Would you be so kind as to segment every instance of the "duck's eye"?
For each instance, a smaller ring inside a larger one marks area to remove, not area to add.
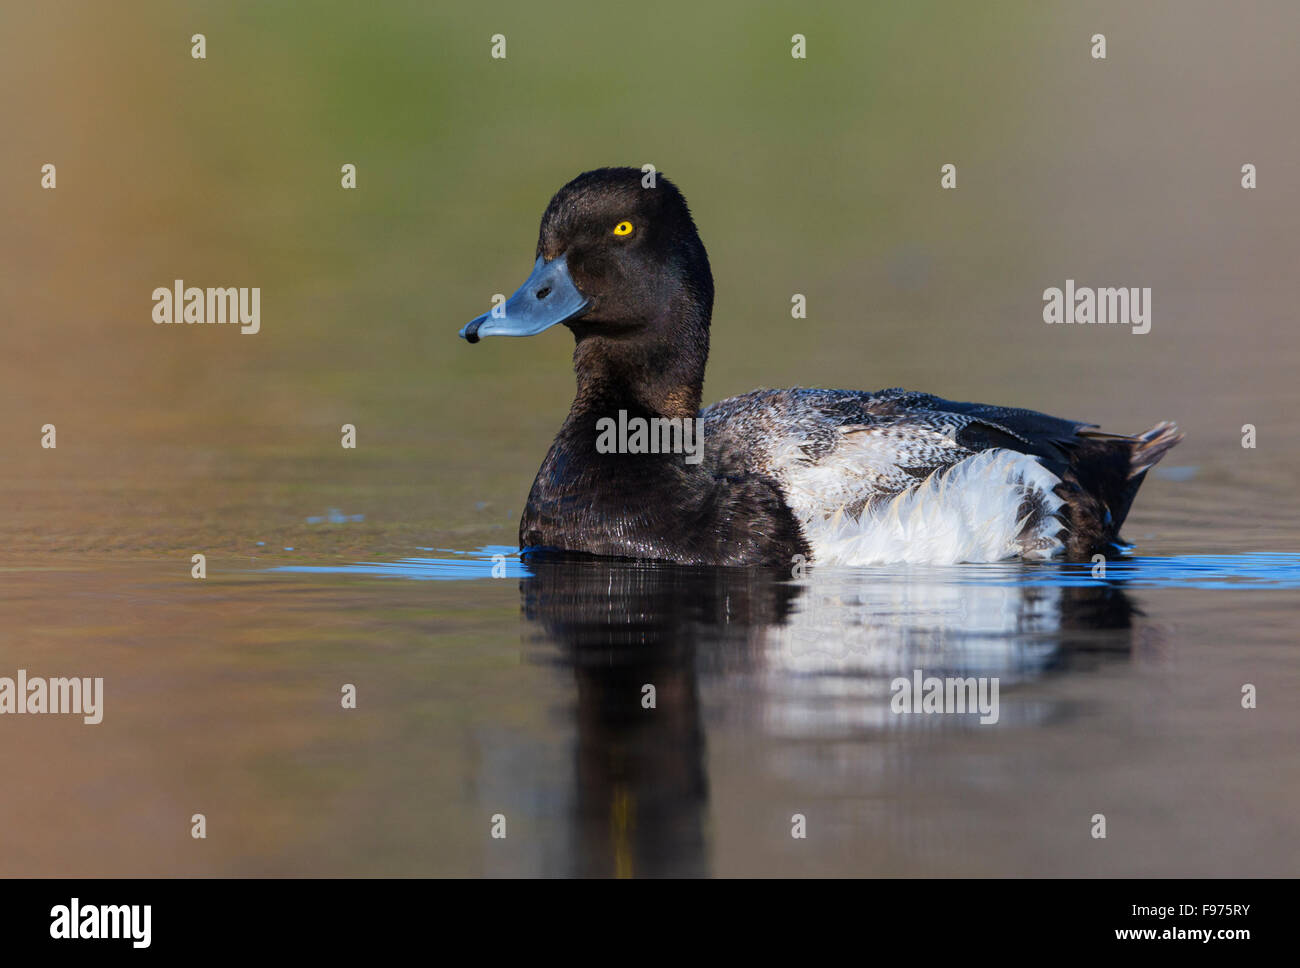
[[[633,230],[633,226],[631,222],[626,220],[618,223],[613,230],[613,234],[617,236],[626,236],[631,234]]]

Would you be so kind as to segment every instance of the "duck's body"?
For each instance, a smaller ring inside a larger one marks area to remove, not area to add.
[[[520,526],[520,546],[694,564],[787,565],[798,556],[819,564],[940,563],[1088,555],[1111,549],[1145,472],[1182,438],[1171,423],[1134,437],[1098,433],[1094,426],[1025,410],[949,401],[899,389],[876,392],[798,389],[758,391],[699,409],[713,293],[706,255],[680,193],[660,175],[656,187],[643,189],[636,169],[603,169],[580,176],[556,194],[543,219],[534,274],[506,305],[505,316],[481,316],[461,331],[472,342],[484,334],[529,335],[561,321],[575,332],[578,390],[573,406],[535,480]],[[682,453],[605,452],[601,436],[611,420],[695,420],[702,421],[703,447],[697,464]]]

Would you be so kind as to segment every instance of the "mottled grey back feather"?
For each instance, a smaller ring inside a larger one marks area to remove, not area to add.
[[[1059,477],[1069,459],[1066,451],[1079,432],[1094,425],[1062,419],[1029,410],[949,401],[924,393],[895,389],[876,392],[795,388],[757,391],[718,402],[702,411],[706,440],[727,441],[728,450],[739,443],[753,470],[787,480],[791,463],[839,469],[852,479],[857,495],[840,506],[860,507],[864,502],[901,493],[934,472],[987,449],[1003,448],[1037,456]]]

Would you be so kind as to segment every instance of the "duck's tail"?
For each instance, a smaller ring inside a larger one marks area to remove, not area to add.
[[[1131,453],[1128,478],[1139,483],[1144,473],[1161,460],[1170,449],[1182,440],[1184,436],[1173,422],[1162,421],[1148,431],[1136,437]]]
[[[1071,512],[1067,553],[1073,558],[1087,558],[1096,553],[1104,553],[1120,541],[1119,533],[1147,471],[1164,457],[1169,450],[1184,438],[1173,422],[1161,422],[1141,435],[1129,436],[1082,430],[1079,435],[1084,440],[1072,452],[1069,469],[1057,491],[1066,501]]]

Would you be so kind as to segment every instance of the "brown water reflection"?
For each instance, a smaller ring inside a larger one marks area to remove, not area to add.
[[[700,571],[588,562],[539,562],[507,579],[491,579],[488,553],[459,566],[407,565],[401,578],[344,569],[216,571],[206,582],[168,576],[147,560],[42,571],[6,569],[2,627],[25,630],[0,649],[2,668],[105,676],[105,720],[98,727],[59,717],[5,717],[5,772],[17,780],[0,800],[4,874],[868,874],[1288,874],[1300,860],[1294,800],[1300,781],[1294,706],[1284,698],[1300,685],[1293,635],[1297,564],[1272,559],[1236,590],[1211,587],[1232,565],[1224,558],[1194,581],[1160,559],[1137,559],[1131,579],[1088,585],[1054,569],[915,574],[814,572],[801,582],[740,570]],[[896,716],[889,711],[889,681],[914,669],[1000,678],[1000,720],[988,726],[969,716]],[[1240,709],[1241,682],[1258,683],[1259,709]],[[357,684],[359,709],[339,709],[341,683]],[[190,815],[208,816],[208,841],[189,839]],[[1087,835],[1093,813],[1108,815],[1107,841]],[[794,813],[808,818],[808,840],[790,838]],[[507,817],[508,838],[492,840],[491,818]],[[656,709],[641,707],[644,684],[656,685]]]

